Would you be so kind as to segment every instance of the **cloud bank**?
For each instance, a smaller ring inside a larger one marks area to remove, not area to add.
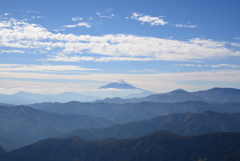
[[[56,34],[49,31],[45,28],[37,24],[29,23],[23,20],[20,21],[12,18],[7,21],[0,21],[0,47],[1,45],[0,54],[9,51],[31,54],[34,49],[34,54],[46,54],[46,58],[41,61],[61,61],[66,62],[89,61],[103,62],[116,61],[157,61],[161,60],[166,61],[191,61],[233,56],[239,56],[240,54],[239,48],[240,44],[236,43],[231,43],[223,41],[215,41],[211,39],[196,38],[190,39],[184,41],[178,40],[139,36],[135,35],[117,34],[110,34],[99,36],[84,35],[64,34],[58,33]],[[81,22],[79,24],[64,26],[67,27],[83,26],[90,27],[87,23]],[[154,20],[153,24],[158,24]]]

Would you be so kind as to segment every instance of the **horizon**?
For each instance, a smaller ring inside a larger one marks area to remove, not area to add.
[[[135,87],[157,93],[165,93],[178,89],[182,89],[190,92],[211,89],[216,87],[240,89],[240,21],[240,1],[234,0],[230,2],[225,0],[201,1],[193,1],[189,0],[182,2],[176,0],[160,1],[156,0],[144,1],[114,1],[106,0],[102,1],[92,0],[84,2],[74,1],[27,1],[8,0],[1,3],[0,11],[0,94],[13,94],[21,91],[30,93],[47,94],[58,94],[69,92],[82,93],[88,91],[93,91],[100,87],[120,79]]]
[[[195,92],[204,91],[216,89],[235,89],[240,90],[240,89],[236,88],[232,88],[226,87],[225,88],[221,87],[213,87],[213,88],[202,90],[192,91],[188,91],[180,88],[169,91],[162,93],[155,93],[151,91],[149,91],[142,89],[138,90],[140,89],[126,89],[128,90],[133,92],[133,93],[127,94],[125,95],[138,94],[139,94],[139,91],[146,92],[151,92],[153,93],[149,95],[160,94],[162,94],[169,93],[174,91],[181,90],[191,93],[191,92]],[[49,95],[58,95],[66,93],[69,93],[80,94],[84,96],[91,96],[91,95],[85,95],[84,92],[80,93],[76,92],[67,92],[67,91],[62,93],[50,94],[33,93],[29,92],[22,91],[18,91],[18,92],[11,94],[5,94],[8,95],[13,95],[19,93],[27,93],[32,94]],[[124,89],[122,89],[110,88],[110,91],[124,91]],[[107,96],[102,98],[115,98],[120,97],[118,98],[123,98],[126,96],[122,96],[110,97]],[[99,90],[105,91],[109,91],[106,89],[101,89]],[[134,93],[134,91],[138,91],[136,92]],[[116,82],[111,82],[114,83]],[[97,90],[98,90],[98,89],[94,89]],[[93,96],[95,95],[92,95],[92,97]],[[110,82],[109,84],[111,84]]]

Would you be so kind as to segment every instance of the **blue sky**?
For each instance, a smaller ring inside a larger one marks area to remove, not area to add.
[[[190,91],[203,90],[215,87],[223,87],[240,88],[240,1],[236,0],[229,1],[225,0],[187,0],[183,1],[173,0],[161,0],[139,1],[133,0],[109,1],[99,1],[95,0],[83,1],[71,0],[67,1],[51,0],[45,1],[9,0],[1,3],[0,10],[0,93],[10,94],[22,91],[37,93],[53,94],[65,92],[82,92],[96,89],[101,86],[121,79],[137,87],[158,93],[165,92],[180,88]]]

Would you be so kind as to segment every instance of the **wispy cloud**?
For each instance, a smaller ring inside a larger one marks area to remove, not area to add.
[[[191,28],[195,28],[199,26],[195,25],[184,25],[180,24],[176,24],[172,26],[180,27]]]
[[[165,21],[164,20],[159,18],[160,17],[153,17],[149,15],[147,15],[139,14],[135,12],[131,15],[131,19],[133,19],[137,20],[141,22],[141,24],[148,23],[152,26],[154,26],[165,25],[169,23]]]
[[[145,74],[115,74],[97,73],[93,73],[81,75],[71,75],[57,74],[45,73],[47,74],[42,73],[20,72],[0,72],[0,78],[16,78],[22,80],[34,79],[37,80],[59,80],[57,79],[64,80],[75,80],[88,81],[107,82],[116,81],[116,78],[120,78],[130,83],[134,83],[140,88],[158,92],[166,92],[171,89],[182,88],[194,89],[195,90],[201,88],[201,85],[193,86],[188,85],[190,81],[194,82],[195,81],[220,82],[225,82],[225,84],[238,83],[240,82],[240,70],[214,70],[212,71],[191,72],[169,73]],[[5,88],[8,86],[4,83],[0,83],[0,88]],[[46,84],[37,88],[47,89],[48,87]],[[72,86],[72,82],[68,84],[65,84],[65,86]],[[187,81],[186,84],[182,84],[183,81]],[[13,83],[18,87],[19,87],[17,83]],[[32,85],[30,84],[32,83],[24,85],[27,86]],[[85,89],[90,87],[84,86]],[[54,84],[57,85],[57,83]],[[13,85],[10,86],[13,87]]]
[[[25,51],[19,50],[0,50],[0,53],[25,53]]]
[[[72,25],[68,25],[64,26],[61,27],[70,28],[79,27],[83,26],[87,28],[90,28],[91,26],[91,25],[85,22],[80,22],[80,23]]]
[[[216,68],[223,67],[236,68],[240,68],[240,66],[239,65],[225,64],[219,64],[215,65],[211,65],[211,67]]]
[[[81,17],[74,17],[73,16],[72,21],[82,21],[84,19]]]
[[[114,13],[110,13],[112,10],[112,8],[109,8],[104,11],[101,11],[100,13],[99,9],[96,13],[96,15],[97,15],[102,18],[112,18],[116,16],[117,15],[112,14]]]
[[[33,65],[15,64],[0,64],[0,72],[13,71],[22,71],[27,72],[25,71],[40,72],[58,71],[100,71],[100,69],[96,69],[84,68],[80,66],[68,65]]]
[[[40,13],[38,11],[28,10],[20,10],[18,11],[27,12],[28,14],[31,13]]]

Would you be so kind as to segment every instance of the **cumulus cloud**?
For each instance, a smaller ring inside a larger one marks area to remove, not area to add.
[[[199,38],[195,38],[183,41],[171,39],[167,39],[151,37],[144,37],[135,35],[117,34],[111,34],[99,36],[54,33],[50,32],[45,28],[37,24],[32,24],[25,21],[19,21],[15,19],[10,19],[7,21],[0,21],[0,47],[10,48],[13,50],[22,50],[23,48],[26,53],[30,53],[34,48],[34,53],[49,53],[47,58],[44,60],[53,61],[95,61],[99,62],[118,61],[156,61],[160,60],[171,61],[192,61],[215,58],[219,57],[238,56],[240,55],[239,46],[236,44],[220,41],[216,41],[209,39]],[[74,27],[79,26],[92,27],[87,23],[81,22],[75,25],[68,25],[64,27]]]
[[[4,13],[5,16],[9,15],[9,13]]]
[[[156,26],[169,24],[167,23],[169,22],[165,22],[162,18],[161,20],[159,17],[153,17],[149,15],[137,14],[139,13],[134,12],[131,17],[131,19],[133,19],[137,20],[141,22],[141,24],[148,23],[152,26]]]

